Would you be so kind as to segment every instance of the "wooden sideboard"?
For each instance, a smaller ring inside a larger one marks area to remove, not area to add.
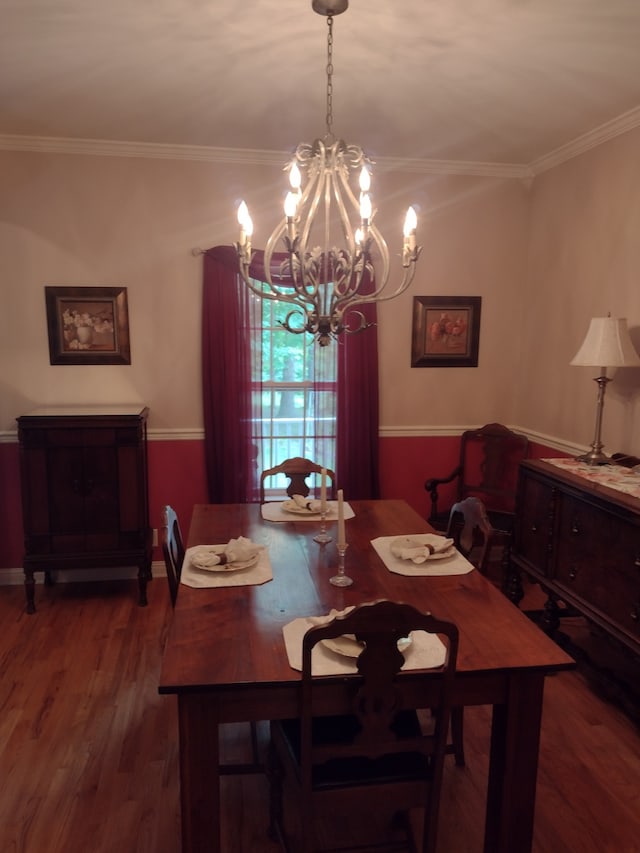
[[[520,465],[513,547],[511,557],[515,570],[526,573],[539,583],[549,596],[546,608],[545,626],[551,632],[559,626],[559,600],[603,629],[636,653],[640,653],[640,499],[543,461],[526,461]]]
[[[27,612],[34,613],[34,571],[43,571],[49,583],[52,570],[101,569],[138,566],[140,605],[147,604],[146,585],[151,576],[152,532],[149,524],[146,431],[148,408],[140,406],[58,408],[43,408],[17,418],[18,426],[25,550],[24,567]]]

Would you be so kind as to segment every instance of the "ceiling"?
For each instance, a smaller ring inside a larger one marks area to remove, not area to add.
[[[0,136],[19,135],[286,152],[325,133],[326,19],[314,13],[308,0],[25,0],[0,0]],[[363,147],[369,156],[528,166],[583,138],[600,138],[640,124],[640,2],[636,0],[351,0],[350,9],[334,20],[334,134]]]

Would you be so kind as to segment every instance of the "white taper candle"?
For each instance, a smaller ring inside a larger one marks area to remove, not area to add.
[[[339,550],[345,549],[347,544],[346,542],[344,513],[343,492],[341,488],[338,492],[338,525],[337,546]]]
[[[321,471],[321,511],[326,513],[327,505],[327,494],[326,487],[327,473],[326,468],[322,468]]]

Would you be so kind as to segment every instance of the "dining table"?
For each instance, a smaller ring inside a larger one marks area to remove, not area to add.
[[[219,724],[291,718],[298,715],[301,672],[291,665],[284,639],[285,627],[305,617],[316,617],[360,603],[385,599],[407,602],[459,627],[459,645],[453,702],[458,706],[491,705],[491,724],[487,728],[489,760],[484,833],[484,853],[527,853],[532,847],[537,771],[545,676],[575,667],[575,662],[477,570],[462,561],[459,573],[444,571],[446,560],[407,565],[407,571],[399,573],[384,549],[392,539],[434,533],[424,518],[403,500],[356,500],[345,502],[345,571],[354,583],[344,588],[329,583],[337,567],[336,522],[330,512],[326,526],[333,541],[322,545],[313,540],[321,525],[318,515],[311,518],[258,504],[199,504],[194,507],[187,539],[187,554],[197,546],[218,545],[242,536],[263,547],[267,569],[251,584],[240,578],[215,586],[185,583],[184,573],[163,655],[158,692],[177,695],[178,710],[182,853],[220,853]],[[321,712],[340,713],[348,711],[344,675],[324,675]],[[413,684],[417,701],[426,670],[413,669],[399,673],[404,700],[411,705]]]

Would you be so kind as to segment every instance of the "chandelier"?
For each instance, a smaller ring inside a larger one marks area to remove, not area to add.
[[[289,174],[290,189],[284,203],[284,216],[267,241],[264,256],[264,283],[257,285],[250,275],[252,223],[246,203],[242,201],[237,211],[241,237],[235,245],[241,278],[253,293],[262,298],[277,300],[291,306],[282,324],[290,333],[311,333],[322,347],[342,333],[357,333],[370,325],[358,307],[366,303],[381,302],[397,297],[410,286],[421,249],[416,244],[417,217],[413,206],[408,209],[404,225],[401,261],[403,270],[402,279],[393,292],[385,292],[389,279],[389,251],[384,238],[374,223],[374,211],[369,190],[371,161],[359,146],[348,144],[333,135],[332,85],[333,65],[333,18],[347,9],[349,0],[312,0],[312,10],[327,17],[326,114],[326,133],[323,139],[299,144],[292,160],[284,167]],[[352,188],[357,173],[357,197]],[[272,271],[274,252],[277,261]]]

